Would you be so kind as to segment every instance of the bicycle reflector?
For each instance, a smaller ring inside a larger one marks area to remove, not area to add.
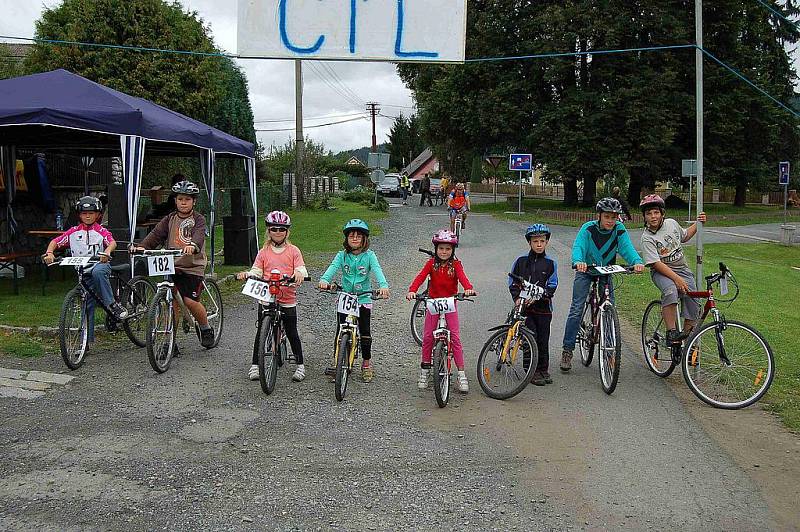
[[[274,296],[278,295],[280,291],[280,286],[276,283],[279,283],[281,279],[281,274],[279,270],[273,269],[270,274],[270,280],[271,282],[269,288],[270,294]]]

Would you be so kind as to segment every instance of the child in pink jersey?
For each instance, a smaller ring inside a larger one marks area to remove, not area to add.
[[[305,369],[301,342],[297,328],[297,305],[296,290],[302,283],[304,278],[308,275],[301,252],[298,248],[289,242],[288,238],[291,225],[290,217],[282,211],[273,211],[266,216],[267,236],[264,246],[259,252],[251,269],[236,275],[239,280],[243,280],[250,276],[267,277],[272,270],[279,270],[281,274],[294,277],[295,286],[282,286],[276,299],[282,310],[282,323],[297,365],[292,380],[299,382],[305,379]],[[258,380],[258,344],[254,348],[252,362],[248,374],[250,380]],[[263,323],[258,323],[259,331]]]

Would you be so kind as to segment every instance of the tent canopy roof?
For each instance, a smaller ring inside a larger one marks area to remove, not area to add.
[[[63,69],[54,71],[9,79],[0,81],[0,144],[43,149],[113,154],[119,154],[119,135],[137,135],[148,140],[147,153],[174,156],[196,156],[198,148],[215,150],[217,157],[254,157],[254,145],[203,123],[146,100],[111,89]]]

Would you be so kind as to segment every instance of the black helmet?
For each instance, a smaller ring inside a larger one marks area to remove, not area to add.
[[[197,185],[190,181],[181,181],[172,186],[172,192],[176,194],[182,194],[186,195],[195,196],[199,195],[200,191]]]
[[[596,206],[597,213],[608,212],[619,214],[623,214],[623,210],[622,205],[620,201],[614,198],[609,197],[605,197],[598,202]]]
[[[102,203],[99,199],[92,196],[84,196],[79,199],[76,203],[75,207],[78,212],[103,212]]]

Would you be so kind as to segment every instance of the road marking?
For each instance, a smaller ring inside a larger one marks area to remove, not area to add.
[[[773,243],[780,243],[778,240],[770,239],[739,233],[710,229],[705,229],[706,232],[727,235],[756,240]]]

